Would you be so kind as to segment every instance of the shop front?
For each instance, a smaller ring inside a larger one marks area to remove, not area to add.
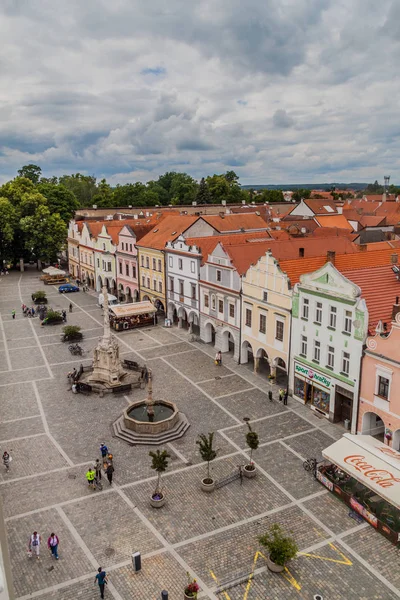
[[[302,401],[306,404],[310,404],[313,409],[321,413],[329,418],[332,389],[332,379],[326,375],[306,365],[296,361],[294,364],[294,376],[293,395],[298,399]]]
[[[131,304],[117,305],[109,306],[110,325],[114,330],[119,331],[155,324],[155,317],[156,309],[152,303],[147,301]]]
[[[394,450],[371,436],[345,434],[342,438],[321,452],[325,461],[317,467],[315,476],[325,487],[349,506],[353,513],[359,515],[381,533],[396,544],[400,544],[400,453]]]

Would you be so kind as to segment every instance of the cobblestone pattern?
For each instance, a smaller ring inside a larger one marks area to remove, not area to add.
[[[255,577],[248,590],[247,600],[264,600],[268,599],[281,600],[297,600],[301,599],[312,600],[315,594],[320,594],[324,599],[335,600],[393,600],[398,597],[385,587],[361,565],[353,561],[351,556],[344,556],[352,561],[351,565],[343,564],[343,559],[335,550],[327,546],[318,550],[315,554],[324,558],[342,562],[333,562],[310,557],[299,557],[289,563],[287,567],[289,572],[286,571],[282,574],[275,574],[266,570]],[[230,600],[244,600],[246,589],[246,582],[229,590]],[[222,592],[218,598],[226,600],[226,596]],[[257,563],[257,567],[263,564],[263,558]],[[296,589],[295,584],[301,588]]]
[[[176,560],[167,553],[159,555],[142,560],[142,569],[140,573],[134,573],[131,566],[122,567],[110,573],[110,579],[123,599],[124,600],[159,600],[161,597],[161,591],[165,589],[169,591],[169,600],[182,600],[184,588],[187,582],[187,578],[185,570]]]
[[[22,518],[17,521],[12,521],[7,524],[8,540],[15,592],[17,596],[31,593],[85,574],[94,569],[71,535],[61,518],[55,510],[47,510],[37,514]],[[27,553],[29,538],[35,529],[42,535],[41,556],[40,561],[33,557],[29,559]],[[60,560],[55,561],[47,548],[47,540],[51,532],[56,532],[60,540],[59,549]]]
[[[10,319],[8,322],[5,318],[5,315],[2,314],[3,324],[4,331],[6,339],[10,338],[15,339],[30,337],[32,336],[32,331],[29,322],[28,318],[21,317],[20,319],[12,320],[10,310]],[[17,311],[19,307],[17,305],[16,309]]]
[[[154,483],[144,483],[125,488],[125,492],[133,502],[157,528],[170,543],[175,543],[235,522],[287,504],[287,498],[272,484],[260,474],[255,479],[243,481],[243,485],[237,480],[209,494],[201,491],[201,481],[206,475],[206,465],[199,465],[198,467],[179,473],[163,477],[163,483],[167,501],[161,512],[150,508],[149,499],[154,489]],[[211,468],[211,476],[216,479],[224,478],[236,471],[239,462],[236,456],[218,461],[213,461]],[[196,510],[193,510],[193,501],[196,497]]]
[[[256,552],[262,550],[257,538],[266,532],[272,524],[279,523],[286,532],[292,535],[301,549],[320,541],[327,537],[324,531],[314,525],[312,520],[308,517],[298,508],[293,506],[276,513],[253,521],[189,544],[178,549],[180,555],[190,564],[207,585],[215,585],[211,570],[220,582],[231,581],[252,571]],[[260,566],[257,562],[256,567],[263,566],[263,560]]]
[[[243,390],[247,390],[251,386],[242,378],[236,375],[230,375],[232,376],[223,377],[220,379],[216,379],[213,381],[198,384],[207,394],[214,398],[228,394],[234,394],[239,391]],[[244,392],[250,396],[253,390]]]
[[[44,361],[39,348],[35,347],[36,348],[25,348],[21,349],[11,350],[9,352],[12,368],[18,370],[22,368],[34,368],[39,367],[44,365]]]
[[[122,562],[131,556],[132,552],[140,551],[142,555],[157,549],[163,545],[148,529],[119,495],[113,494],[96,494],[91,499],[67,505],[63,509],[93,555],[105,569],[111,564]],[[104,486],[108,488],[108,483],[104,477],[103,482]]]
[[[302,461],[289,450],[284,447],[278,442],[261,448],[253,453],[254,460],[293,496],[298,499],[323,490],[322,486],[315,480],[311,474],[305,471],[302,465]]]
[[[228,410],[235,416],[240,419],[247,415],[251,420],[262,418],[269,415],[279,413],[286,410],[282,405],[282,404],[275,401],[269,402],[267,394],[256,388],[249,391],[236,393],[230,396],[219,398],[218,402]],[[246,383],[247,387],[251,387],[251,383]]]
[[[316,429],[315,431],[286,440],[284,442],[306,459],[314,456],[319,461],[323,460],[322,450],[330,445],[334,442],[331,437]]]
[[[230,371],[225,367],[215,365],[213,358],[210,358],[200,351],[196,351],[192,353],[168,357],[168,362],[180,371],[181,371],[192,381],[197,383],[198,382],[213,379],[217,376],[222,376],[230,374]]]
[[[399,562],[400,554],[399,549],[383,536],[370,527],[368,527],[345,538],[346,543],[360,555],[363,559],[391,582],[400,592],[400,575]]]
[[[328,492],[323,495],[305,502],[304,501],[304,506],[310,510],[325,525],[331,529],[334,533],[338,534],[354,527],[356,523],[353,519],[349,517],[349,508],[343,502],[338,502],[336,498]],[[320,489],[324,489],[321,485],[316,483]]]
[[[286,413],[277,415],[257,422],[253,424],[252,428],[258,433],[260,444],[282,438],[306,430],[310,429],[310,425],[303,419],[287,411]],[[245,437],[248,430],[245,424],[243,426],[229,430],[225,433],[228,437],[242,448],[246,448],[246,444]]]
[[[59,589],[40,595],[40,600],[98,600],[100,596],[98,585],[93,583],[94,581],[96,570],[93,570],[93,575],[81,581],[67,585]],[[108,589],[105,591],[105,600],[112,600],[113,597]]]
[[[9,350],[16,350],[16,349],[28,347],[33,348],[37,348],[37,343],[35,338],[23,339],[25,338],[22,338],[18,339],[11,339],[7,340],[7,346]],[[22,364],[21,366],[26,366]]]
[[[5,352],[0,352],[0,372],[7,371],[9,370],[8,367],[7,357]]]
[[[21,383],[9,387],[5,386],[0,388],[0,421],[18,419],[22,416],[26,417],[39,414],[37,402],[33,393],[32,384],[30,383]],[[21,414],[22,408],[23,406],[23,414]]]
[[[49,377],[48,371],[46,367],[37,367],[33,368],[29,368],[25,370],[17,371],[12,371],[4,372],[0,373],[0,386],[7,386],[11,384],[27,382]]]
[[[149,338],[159,342],[162,344],[166,344],[173,343],[180,340],[179,336],[175,334],[176,329],[172,329],[160,327],[155,328],[151,327],[147,328],[141,329],[138,333],[146,334]]]
[[[183,352],[194,352],[196,351],[193,347],[186,343],[177,340],[170,345],[164,346],[159,346],[155,348],[141,350],[141,355],[147,360],[154,358],[176,354]]]
[[[39,416],[33,418],[9,423],[0,424],[0,442],[4,444],[4,441],[20,437],[24,437],[35,434],[44,433],[44,429],[41,417]]]

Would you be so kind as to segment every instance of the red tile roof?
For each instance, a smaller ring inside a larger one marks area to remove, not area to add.
[[[349,223],[346,217],[342,214],[334,214],[336,215],[322,216],[316,216],[315,219],[321,227],[327,227],[332,228],[345,229],[351,232],[353,231],[353,227]]]
[[[379,206],[381,202],[370,202],[363,200],[359,199],[355,199],[348,202],[346,201],[343,206],[343,215],[349,210],[351,211],[356,210],[361,210],[362,214],[366,214],[373,215],[375,211]]]
[[[265,230],[267,226],[265,221],[261,216],[254,213],[253,211],[249,213],[240,213],[220,215],[203,215],[201,218],[214,228],[217,232],[239,232],[242,230]]]
[[[137,246],[163,250],[167,242],[175,240],[178,236],[186,231],[193,223],[197,221],[199,217],[190,215],[168,215],[155,224],[154,228],[141,239]]]
[[[315,215],[327,215],[337,213],[337,209],[334,200],[309,198],[303,200],[306,205],[313,211]]]
[[[363,228],[368,227],[376,227],[385,223],[385,217],[383,216],[379,216],[363,215],[358,219],[360,224]]]
[[[192,238],[186,238],[185,242],[190,245],[196,245],[201,249],[202,255],[202,264],[207,261],[208,257],[212,252],[218,243],[221,242],[224,246],[237,245],[246,245],[252,243],[264,242],[266,238],[272,241],[268,234],[270,232],[249,232],[251,233],[230,234]]]

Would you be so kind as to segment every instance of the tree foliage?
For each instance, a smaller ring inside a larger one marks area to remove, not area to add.
[[[311,194],[311,190],[309,189],[298,189],[296,190],[295,190],[292,196],[292,200],[299,202],[303,199],[307,199],[310,198]]]
[[[26,250],[32,255],[41,260],[51,262],[56,260],[58,254],[63,248],[66,242],[67,232],[67,227],[58,213],[52,214],[47,206],[43,205],[39,205],[34,214],[21,218],[20,223],[20,229],[25,235],[24,241]]]
[[[199,447],[199,452],[203,461],[207,463],[207,478],[210,479],[210,462],[216,458],[217,454],[213,447],[214,431],[207,434],[199,434],[198,439],[196,443]]]
[[[23,166],[19,171],[18,169],[18,176],[26,178],[32,181],[33,185],[38,183],[41,176],[42,171],[40,167],[36,165],[32,164],[31,164]]]
[[[80,206],[76,196],[62,184],[56,184],[48,182],[44,183],[41,181],[37,188],[38,191],[46,198],[48,207],[52,213],[58,213],[66,224],[73,218],[75,212]]]

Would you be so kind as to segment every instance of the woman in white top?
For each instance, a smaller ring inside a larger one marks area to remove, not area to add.
[[[29,547],[29,552],[34,553],[36,553],[35,554],[38,560],[39,558],[40,550],[41,538],[40,533],[39,535],[37,531],[34,531],[32,535],[30,536]]]

